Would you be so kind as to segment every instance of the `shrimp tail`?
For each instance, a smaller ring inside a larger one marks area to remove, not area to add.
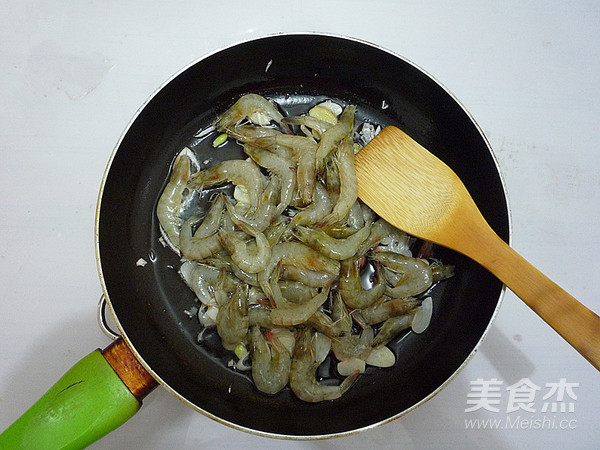
[[[355,372],[348,376],[340,383],[339,388],[340,395],[342,395],[349,390],[356,381],[357,380],[359,375],[360,375],[360,371],[356,370]]]

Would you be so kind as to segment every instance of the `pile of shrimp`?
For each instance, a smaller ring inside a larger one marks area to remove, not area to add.
[[[284,117],[273,102],[257,94],[243,96],[215,122],[221,143],[227,136],[241,145],[248,159],[228,160],[201,170],[195,166],[188,152],[182,151],[175,159],[169,180],[158,202],[157,214],[163,233],[182,257],[181,276],[199,300],[198,317],[204,327],[216,327],[224,348],[236,355],[232,362],[235,370],[248,370],[257,389],[267,394],[276,394],[288,386],[299,399],[310,402],[336,399],[349,389],[366,366],[388,367],[395,364],[395,355],[386,345],[406,329],[423,332],[431,316],[431,298],[422,299],[424,293],[436,282],[452,276],[453,268],[437,261],[412,257],[409,247],[414,240],[375,215],[373,211],[358,200],[354,156],[361,148],[354,119],[356,107],[352,105],[342,107],[330,101],[313,107],[305,115]],[[195,191],[205,191],[226,184],[234,185],[233,197],[221,192],[213,194],[208,211],[204,215],[182,219],[182,207]],[[324,383],[316,377],[317,368],[331,353],[335,356],[338,384]]]

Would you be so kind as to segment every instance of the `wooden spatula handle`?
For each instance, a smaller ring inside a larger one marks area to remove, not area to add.
[[[600,317],[578,301],[537,269],[504,242],[494,233],[490,238],[490,247],[481,258],[476,258],[485,267],[495,275],[595,367],[600,371]]]

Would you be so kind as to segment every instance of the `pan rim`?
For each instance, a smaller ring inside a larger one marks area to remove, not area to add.
[[[480,135],[493,161],[500,183],[507,210],[507,239],[509,246],[512,240],[512,215],[504,176],[501,170],[498,159],[481,127],[458,98],[443,84],[435,77],[415,63],[403,56],[384,47],[361,38],[338,34],[313,31],[295,31],[272,33],[236,41],[205,54],[187,64],[168,78],[141,104],[125,127],[114,147],[108,161],[101,181],[96,208],[94,235],[95,258],[101,286],[108,308],[123,339],[142,366],[169,392],[192,409],[220,423],[241,431],[264,437],[292,440],[318,440],[351,435],[374,428],[393,421],[411,412],[431,399],[449,384],[473,358],[489,331],[498,313],[506,293],[506,286],[502,285],[493,313],[480,338],[470,353],[456,370],[432,392],[409,408],[381,421],[347,431],[328,434],[308,435],[292,435],[261,431],[246,427],[219,417],[200,407],[187,399],[160,377],[136,350],[135,346],[125,331],[114,309],[106,283],[101,261],[99,228],[101,208],[105,185],[114,160],[125,137],[144,109],[169,83],[196,64],[212,56],[228,49],[254,41],[280,37],[305,36],[315,36],[338,39],[354,42],[371,47],[376,50],[381,51],[413,67],[431,80],[447,94],[461,109]]]

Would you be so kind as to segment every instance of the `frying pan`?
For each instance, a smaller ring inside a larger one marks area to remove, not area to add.
[[[347,434],[392,420],[414,409],[439,391],[471,357],[491,324],[503,292],[503,285],[478,264],[448,249],[437,248],[435,256],[456,267],[456,276],[431,288],[435,311],[429,328],[419,336],[409,331],[390,344],[397,357],[397,365],[386,369],[369,368],[346,394],[336,401],[312,404],[299,401],[288,388],[274,397],[258,393],[248,376],[226,367],[231,356],[209,335],[199,343],[200,324],[184,313],[194,302],[193,295],[178,276],[179,257],[162,242],[155,209],[176,154],[187,145],[200,159],[215,164],[227,158],[243,158],[241,151],[233,142],[220,149],[211,148],[211,140],[193,137],[206,128],[242,94],[255,91],[278,102],[285,114],[297,114],[325,99],[358,105],[357,120],[399,127],[447,163],[464,182],[488,222],[501,238],[509,240],[509,218],[505,193],[494,156],[481,130],[459,102],[438,82],[406,59],[367,42],[324,34],[280,34],[240,43],[213,53],[188,66],[160,88],[137,113],[117,145],[107,169],[99,197],[96,230],[97,258],[103,291],[123,339],[98,354],[102,356],[81,374],[77,365],[28,412],[0,436],[0,442],[59,442],[75,446],[86,445],[133,415],[143,397],[157,382],[193,408],[231,427],[272,437],[319,438]],[[103,398],[85,391],[96,366],[109,361],[111,377],[116,371],[121,377]],[[86,409],[84,413],[64,413],[61,396],[75,394],[77,407]],[[124,386],[129,388],[123,396],[128,406],[124,408],[112,397]],[[89,418],[65,426],[57,418],[66,419]],[[115,417],[104,418],[114,405]]]

